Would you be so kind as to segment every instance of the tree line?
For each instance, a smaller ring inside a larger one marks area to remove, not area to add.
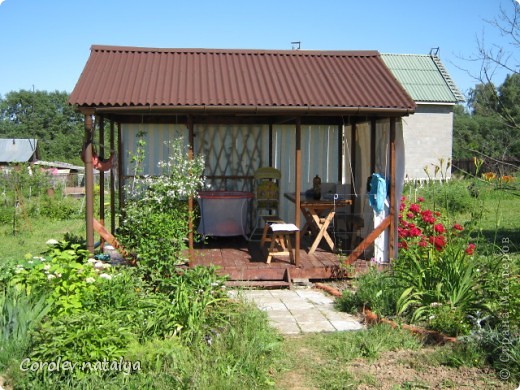
[[[491,82],[476,85],[469,93],[467,108],[460,105],[455,108],[454,115],[453,148],[453,159],[460,159],[487,156],[498,160],[513,159],[520,160],[520,76],[517,72],[507,76],[501,85],[496,86]]]
[[[497,159],[520,159],[520,75],[515,73],[507,76],[503,84],[496,86],[492,83],[478,84],[469,93],[467,106],[459,105],[454,109],[453,159],[460,159],[487,156]],[[54,92],[21,90],[8,93],[4,98],[0,98],[0,138],[37,138],[39,145],[40,159],[47,161],[60,161],[81,165],[80,153],[82,149],[84,127],[84,117],[68,104],[69,93],[63,92]]]
[[[0,138],[32,138],[37,139],[40,159],[46,161],[58,161],[76,164],[82,164],[80,157],[83,141],[84,117],[68,104],[69,93],[63,92],[54,92],[21,90],[10,92],[0,99]]]

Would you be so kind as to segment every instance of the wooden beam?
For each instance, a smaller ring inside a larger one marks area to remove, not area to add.
[[[295,150],[295,224],[299,229],[301,225],[301,214],[300,210],[301,202],[301,197],[300,193],[301,189],[301,120],[298,118],[296,121]],[[300,265],[300,256],[301,236],[301,232],[300,230],[295,233],[295,264],[298,268]]]
[[[114,167],[110,171],[110,215],[111,219],[110,226],[112,234],[115,234],[115,178]],[[112,153],[115,149],[115,129],[114,122],[110,120],[110,152]]]
[[[370,129],[371,133],[370,140],[370,174],[375,173],[376,165],[376,121],[377,120],[373,119],[370,122]]]
[[[357,145],[357,125],[355,119],[351,125],[351,129],[350,154],[351,159],[350,163],[352,175],[356,181],[360,179],[356,177],[356,163],[357,151],[356,153]],[[352,197],[352,203],[350,209],[351,214],[355,214],[356,210],[356,204],[357,200],[356,197]],[[352,190],[351,188],[352,193],[357,193],[357,189],[354,188],[355,183],[351,176],[351,184]]]
[[[104,201],[105,183],[104,176],[104,171],[99,170],[99,187],[100,185],[99,192],[99,214],[100,218],[99,222],[105,227],[105,216]],[[102,114],[99,118],[99,146],[98,155],[103,158],[106,158],[105,154],[104,145],[104,118]],[[103,246],[104,241],[105,241],[103,237],[101,237],[101,242]]]
[[[345,263],[348,265],[353,264],[359,257],[377,238],[390,224],[391,220],[391,216],[389,215],[354,249],[347,259]]]
[[[337,140],[338,144],[338,172],[336,180],[337,183],[341,183],[342,185],[343,169],[343,157],[342,159],[343,153],[343,126],[342,124],[337,126],[338,132],[338,136]]]
[[[397,225],[396,202],[396,133],[396,118],[390,118],[390,138],[389,142],[390,174],[390,196],[389,215],[391,219],[389,231],[389,260],[394,259],[396,254],[395,241],[395,230]]]
[[[188,200],[188,210],[189,214],[188,225],[189,256],[190,266],[195,258],[194,245],[194,231],[193,219],[194,201],[191,195]],[[188,159],[191,161],[194,157],[193,146],[194,148],[194,131],[193,118],[190,116],[188,116],[187,121],[187,125],[189,133],[189,140]]]
[[[118,183],[119,205],[120,215],[124,210],[124,181],[123,152],[124,148],[123,144],[122,127],[121,123],[117,123],[117,128],[118,138],[117,136],[118,144],[118,152],[117,156],[118,160],[118,179],[119,177]],[[121,221],[118,222],[121,224]]]
[[[84,148],[85,148],[84,152],[85,180],[85,209],[86,231],[86,240],[87,250],[94,254],[94,224],[93,220],[94,206],[94,180],[93,176],[92,149],[93,131],[92,127],[93,123],[92,118],[92,113],[85,113],[84,131],[85,143]]]

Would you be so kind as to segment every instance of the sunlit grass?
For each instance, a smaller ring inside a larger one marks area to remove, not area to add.
[[[85,222],[83,218],[79,218],[62,221],[53,221],[42,217],[27,219],[17,232],[13,234],[12,226],[6,225],[0,226],[0,248],[3,248],[0,252],[0,262],[4,262],[18,260],[22,258],[27,254],[38,255],[46,249],[46,242],[50,239],[54,239],[58,240],[63,239],[64,233],[69,233],[83,237],[85,234]]]

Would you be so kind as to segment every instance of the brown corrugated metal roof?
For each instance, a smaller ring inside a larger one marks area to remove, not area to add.
[[[70,104],[86,107],[201,107],[226,108],[267,107],[292,108],[308,107],[317,109],[366,108],[413,111],[415,103],[385,65],[377,51],[291,51],[212,49],[168,49],[102,46],[91,47],[91,55],[69,99]]]

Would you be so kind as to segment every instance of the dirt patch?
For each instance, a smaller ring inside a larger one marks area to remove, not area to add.
[[[400,388],[407,389],[445,389],[449,388],[456,389],[517,389],[513,384],[504,382],[495,377],[495,373],[491,370],[466,367],[454,368],[431,363],[427,356],[433,352],[427,349],[423,349],[419,351],[411,351],[407,350],[382,353],[378,360],[371,362],[362,359],[357,359],[349,363],[349,371],[356,380],[360,382],[357,388],[359,390],[370,390],[374,389],[383,390]]]

